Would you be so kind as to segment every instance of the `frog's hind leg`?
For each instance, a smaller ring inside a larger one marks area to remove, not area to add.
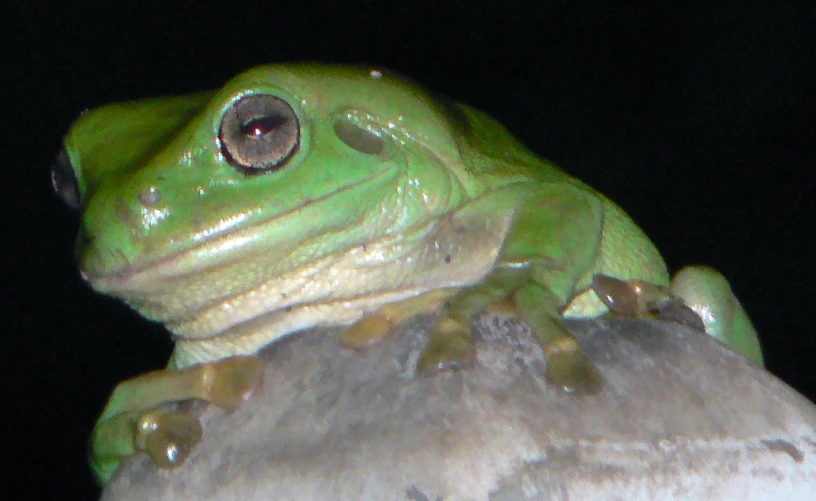
[[[760,341],[752,323],[733,292],[727,279],[714,269],[703,266],[687,266],[678,272],[672,279],[670,287],[660,286],[639,280],[624,281],[605,275],[597,275],[593,278],[592,289],[611,311],[626,316],[642,316],[652,312],[659,312],[659,317],[702,330],[739,352],[762,367],[763,363]]]
[[[715,269],[705,266],[694,265],[683,267],[672,279],[670,290],[671,294],[681,299],[693,311],[699,315],[708,334],[729,346],[760,366],[765,366],[758,334],[751,321],[732,289],[728,280]]]

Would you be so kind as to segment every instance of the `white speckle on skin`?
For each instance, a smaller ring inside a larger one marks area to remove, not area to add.
[[[157,224],[162,220],[168,217],[170,211],[166,208],[152,209],[146,208],[141,211],[142,223],[143,228],[146,232]]]

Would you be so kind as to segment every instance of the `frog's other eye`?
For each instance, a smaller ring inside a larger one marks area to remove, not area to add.
[[[57,195],[72,209],[77,210],[81,207],[81,200],[80,189],[75,170],[66,151],[63,148],[58,155],[51,170],[51,178],[52,186]]]
[[[285,166],[287,162],[298,150],[301,136],[300,125],[294,109],[285,101],[273,95],[248,95],[234,102],[223,116],[219,133],[220,149],[230,164],[247,174],[256,174],[276,170]]]
[[[384,147],[383,139],[381,135],[369,130],[363,128],[344,119],[341,118],[334,121],[334,131],[340,140],[353,149],[362,153],[375,155],[380,153]]]

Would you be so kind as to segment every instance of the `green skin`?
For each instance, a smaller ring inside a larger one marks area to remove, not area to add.
[[[104,106],[81,115],[65,136],[65,150],[52,175],[57,192],[83,215],[76,251],[82,275],[96,290],[121,298],[145,317],[165,323],[177,342],[168,368],[125,381],[115,389],[97,424],[92,443],[92,465],[101,483],[107,482],[123,457],[145,450],[163,468],[180,464],[201,436],[199,421],[174,407],[176,402],[196,397],[228,409],[237,407],[260,383],[264,367],[254,352],[285,335],[313,326],[348,325],[340,341],[358,349],[375,343],[405,319],[422,312],[441,311],[416,370],[423,374],[469,367],[475,357],[470,333],[473,317],[486,308],[509,310],[530,326],[539,338],[548,359],[546,376],[555,388],[581,395],[601,390],[603,379],[562,325],[562,317],[594,317],[612,310],[640,316],[678,298],[702,316],[709,333],[761,364],[759,344],[753,327],[723,277],[709,268],[689,267],[670,281],[663,259],[650,241],[621,209],[591,188],[531,153],[492,118],[468,106],[448,102],[397,74],[363,68],[308,64],[259,67],[236,76],[219,91]]]

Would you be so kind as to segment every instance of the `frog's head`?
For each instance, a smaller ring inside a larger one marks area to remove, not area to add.
[[[388,72],[359,68],[307,65],[263,66],[239,75],[215,92],[110,105],[84,113],[67,133],[64,149],[53,172],[54,187],[64,200],[83,214],[76,252],[83,275],[96,289],[122,297],[148,317],[167,321],[258,285],[271,278],[333,254],[417,226],[461,204],[466,197],[467,171],[462,167],[456,138],[461,135],[461,109],[444,103],[415,84]]]

